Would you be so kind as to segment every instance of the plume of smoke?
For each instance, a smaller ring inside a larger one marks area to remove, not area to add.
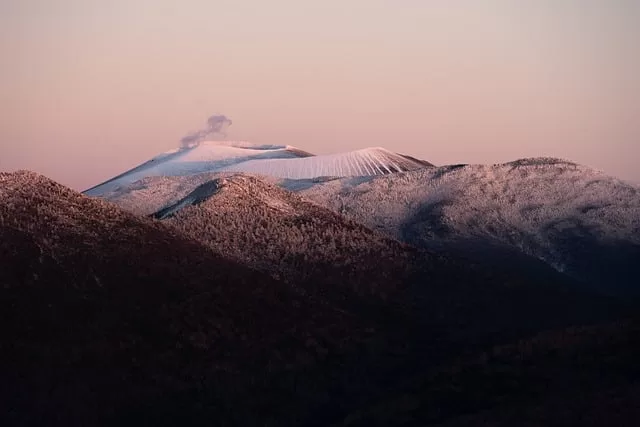
[[[200,130],[188,134],[181,139],[181,147],[192,147],[208,139],[219,138],[226,138],[226,129],[233,123],[230,119],[224,115],[220,114],[213,114],[207,120],[206,127]]]

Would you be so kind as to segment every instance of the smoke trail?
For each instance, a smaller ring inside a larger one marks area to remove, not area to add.
[[[180,140],[182,147],[189,147],[194,146],[208,139],[221,138],[219,137],[226,138],[226,130],[232,123],[232,121],[224,115],[220,114],[214,114],[208,118],[206,127],[200,130],[188,134]]]

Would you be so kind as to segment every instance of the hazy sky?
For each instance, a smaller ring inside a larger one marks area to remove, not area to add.
[[[314,0],[99,0],[0,0],[0,170],[32,169],[81,190],[176,146],[188,131],[201,128],[209,115],[218,111],[234,120],[228,137],[262,143],[295,145],[318,154],[378,145],[436,163],[494,163],[532,156],[554,156],[572,159],[628,180],[640,181],[640,0]]]

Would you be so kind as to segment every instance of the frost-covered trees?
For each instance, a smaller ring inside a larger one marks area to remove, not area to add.
[[[314,282],[344,286],[365,293],[375,292],[383,294],[393,290],[405,280],[412,267],[413,251],[404,245],[380,235],[363,226],[309,202],[294,194],[250,176],[235,176],[225,180],[221,191],[203,203],[185,208],[175,214],[169,222],[187,234],[209,245],[214,251],[231,256],[257,268],[277,274],[291,280],[305,279]]]

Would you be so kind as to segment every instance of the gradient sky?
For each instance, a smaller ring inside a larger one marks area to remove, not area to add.
[[[319,154],[379,145],[436,163],[495,163],[533,156],[556,156],[587,164],[624,179],[640,182],[640,2],[635,0],[324,0],[320,1],[288,0],[0,0],[0,170],[31,169],[81,190],[176,146],[188,131],[201,128],[209,114],[219,112],[232,118],[229,138],[272,144],[290,144]]]

